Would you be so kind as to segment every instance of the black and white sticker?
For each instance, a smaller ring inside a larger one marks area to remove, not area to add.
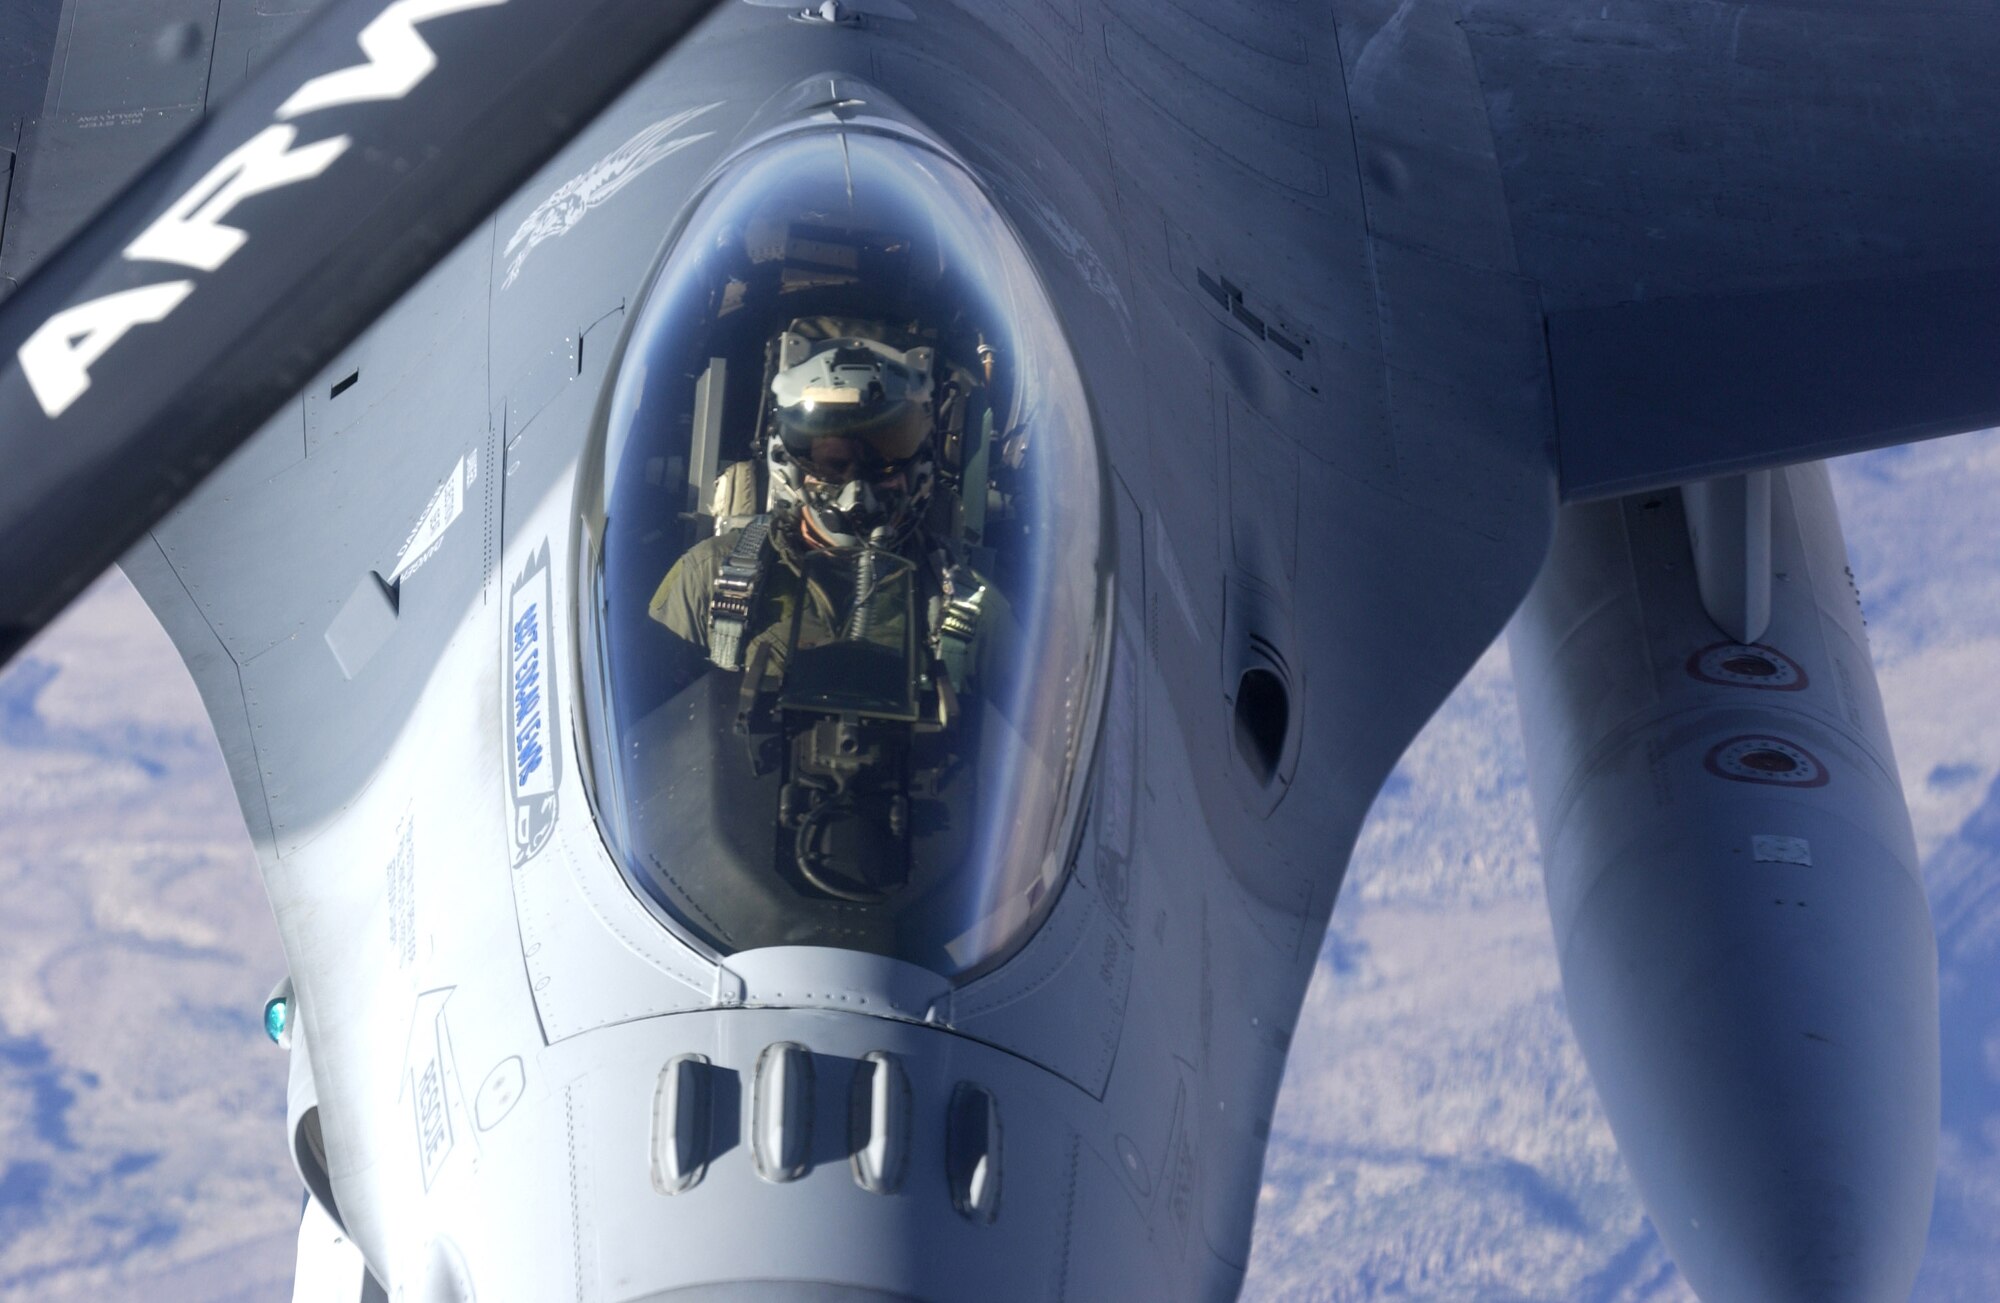
[[[460,457],[450,473],[435,491],[421,514],[406,536],[394,568],[388,577],[392,584],[415,572],[436,553],[449,527],[462,515],[467,499],[478,476],[478,454],[475,450]]]
[[[1782,863],[1810,867],[1813,863],[1810,845],[1807,839],[1795,836],[1768,834],[1757,834],[1752,837],[1753,860],[1763,863]]]

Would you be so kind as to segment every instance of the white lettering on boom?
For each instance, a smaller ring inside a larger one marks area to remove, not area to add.
[[[243,198],[319,176],[349,148],[350,137],[334,136],[293,150],[297,128],[273,123],[223,158],[123,250],[125,260],[168,262],[208,272],[217,270],[248,241],[247,233],[222,221]],[[194,291],[194,281],[180,280],[118,291],[60,310],[42,323],[17,350],[17,358],[36,400],[49,419],[57,418],[91,387],[90,368],[135,325],[160,323]],[[284,121],[324,108],[402,98],[436,67],[436,54],[414,29],[416,24],[450,13],[505,4],[508,0],[393,0],[356,37],[367,62],[309,79],[281,104],[277,116]]]

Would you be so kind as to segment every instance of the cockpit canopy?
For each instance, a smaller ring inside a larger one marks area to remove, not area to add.
[[[642,901],[687,939],[717,956],[774,945],[834,946],[890,955],[959,978],[993,967],[1024,941],[1052,904],[1069,860],[1104,661],[1109,578],[1099,450],[1075,364],[1046,295],[1012,229],[958,164],[913,138],[847,125],[800,130],[745,152],[692,205],[634,314],[579,479],[579,650],[589,786],[603,836]]]

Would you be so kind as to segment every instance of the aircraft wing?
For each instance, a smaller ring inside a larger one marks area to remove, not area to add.
[[[1439,115],[1412,102],[1421,77],[1455,69],[1476,82],[1498,177],[1515,269],[1539,288],[1554,392],[1562,493],[1573,500],[2000,424],[2000,78],[2000,30],[1990,6],[1961,0],[1710,3],[1705,0],[1626,0],[1572,5],[1539,0],[1465,0],[1446,18],[1405,4],[1343,4],[1340,36],[1356,123],[1382,123],[1380,154],[1364,163],[1364,185],[1382,192],[1452,184],[1464,149],[1425,132]]]

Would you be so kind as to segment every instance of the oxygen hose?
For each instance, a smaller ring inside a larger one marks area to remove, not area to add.
[[[879,549],[892,538],[893,532],[885,526],[872,531],[867,545],[861,551],[856,563],[855,599],[846,634],[848,641],[859,641],[866,637],[872,623],[871,604],[876,581],[877,558]]]

